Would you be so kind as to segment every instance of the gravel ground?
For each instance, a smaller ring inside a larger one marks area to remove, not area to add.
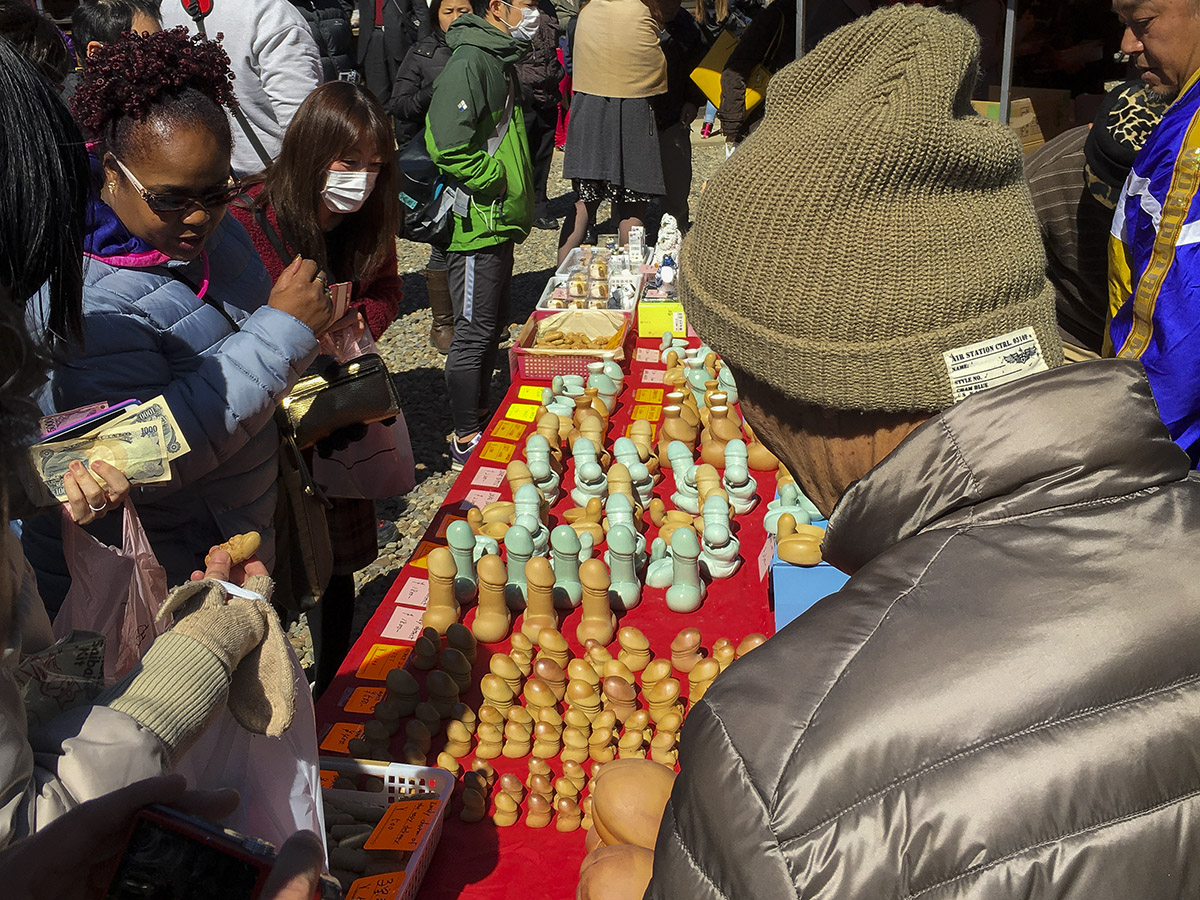
[[[413,551],[443,501],[456,473],[451,472],[447,439],[452,429],[448,406],[444,401],[443,358],[428,343],[430,316],[424,280],[421,274],[428,257],[428,245],[399,241],[399,269],[404,279],[405,297],[396,319],[379,342],[380,351],[397,384],[412,442],[418,482],[410,493],[377,503],[378,519],[394,524],[394,531],[385,523],[381,530],[381,551],[377,561],[356,575],[358,590],[354,628],[356,638]],[[510,330],[514,334],[530,315],[555,265],[559,232],[535,229],[526,241],[516,248]],[[692,131],[694,172],[691,201],[693,211],[701,187],[725,158],[722,138],[701,139],[698,122]],[[549,181],[550,211],[562,220],[574,204],[569,183],[561,180],[562,153],[556,150]],[[498,402],[509,386],[506,353],[492,386],[492,403]],[[606,226],[607,207],[601,208],[599,233],[617,230]],[[657,209],[648,219],[657,223]]]

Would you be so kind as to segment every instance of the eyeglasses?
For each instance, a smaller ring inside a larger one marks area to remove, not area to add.
[[[231,173],[228,184],[224,187],[199,197],[180,195],[154,193],[146,189],[122,161],[110,154],[113,160],[132,184],[151,210],[162,213],[176,213],[198,207],[208,210],[226,205],[242,193],[243,188],[241,182]]]

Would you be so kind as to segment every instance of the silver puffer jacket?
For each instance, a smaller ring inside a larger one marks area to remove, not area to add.
[[[1163,900],[1200,897],[1200,568],[1195,547],[1200,530],[1200,484],[1160,421],[1141,365],[1112,359],[1066,367],[972,396],[928,421],[843,496],[832,517],[823,548],[829,561],[854,574],[848,583],[721,675],[687,719],[681,743],[681,770],[659,834],[649,898],[841,900],[1051,898]]]

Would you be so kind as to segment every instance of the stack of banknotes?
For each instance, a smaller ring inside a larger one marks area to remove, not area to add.
[[[161,395],[146,402],[125,407],[117,417],[104,422],[91,431],[60,441],[51,440],[34,444],[30,451],[35,470],[51,494],[60,501],[67,501],[63,478],[73,460],[88,466],[98,460],[111,464],[125,475],[132,484],[148,484],[169,481],[171,477],[170,462],[189,452],[190,448],[165,399]],[[85,419],[97,410],[98,405],[48,416],[42,423],[43,432],[59,429],[73,421],[72,416]]]

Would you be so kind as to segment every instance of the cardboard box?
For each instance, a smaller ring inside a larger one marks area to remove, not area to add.
[[[1069,91],[1013,86],[1010,98],[1009,126],[1016,131],[1022,142],[1024,152],[1029,153],[1074,125],[1074,112]],[[992,85],[989,89],[989,101],[973,101],[973,105],[979,114],[999,122],[1000,117],[999,86]]]
[[[681,303],[677,300],[656,300],[643,298],[638,306],[637,315],[638,337],[643,338],[661,338],[663,334],[669,331],[676,337],[688,337],[688,332],[686,316]]]

